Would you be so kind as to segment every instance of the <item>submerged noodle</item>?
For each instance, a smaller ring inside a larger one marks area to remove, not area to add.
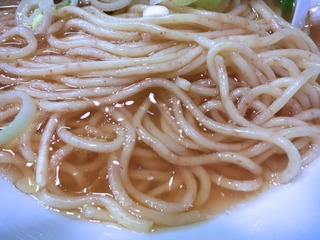
[[[319,50],[312,40],[302,31],[293,27],[273,12],[261,1],[231,1],[225,13],[210,12],[185,6],[177,6],[169,1],[160,1],[171,13],[167,15],[142,17],[143,11],[149,6],[144,2],[119,1],[109,3],[91,1],[92,5],[59,7],[37,30],[30,27],[29,19],[19,17],[17,27],[13,22],[15,12],[8,10],[1,15],[0,78],[0,165],[15,165],[13,182],[21,191],[31,193],[46,205],[87,219],[112,222],[133,230],[150,231],[156,226],[174,226],[200,221],[211,215],[206,208],[213,192],[226,188],[232,192],[254,192],[262,188],[265,183],[284,184],[296,179],[301,169],[320,155],[320,121]],[[128,5],[124,10],[107,13],[109,5],[121,7]]]

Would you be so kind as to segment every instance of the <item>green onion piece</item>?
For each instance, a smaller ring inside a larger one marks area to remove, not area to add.
[[[183,6],[188,5],[195,2],[197,0],[172,0],[172,2],[174,2],[176,4],[180,6]]]
[[[295,5],[295,0],[281,0],[281,11],[282,17],[283,17],[287,20],[291,20],[293,13],[293,12]]]
[[[219,12],[223,12],[227,7],[230,1],[231,0],[198,0],[193,4],[196,5],[198,7],[202,8],[206,10]]]
[[[60,2],[61,3],[56,4],[56,7],[57,9],[62,7],[67,6],[71,4],[71,1],[69,0],[64,0]]]
[[[31,28],[34,29],[35,29],[39,26],[40,26],[41,23],[44,17],[43,13],[38,13],[33,19],[31,23]]]

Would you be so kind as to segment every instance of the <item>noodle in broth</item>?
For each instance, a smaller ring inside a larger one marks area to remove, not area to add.
[[[319,50],[312,40],[302,31],[293,27],[275,13],[262,1],[231,1],[224,13],[211,12],[186,6],[178,6],[170,1],[161,1],[169,10],[169,15],[143,17],[143,12],[149,5],[145,2],[115,1],[124,10],[106,14],[92,0],[90,5],[57,8],[34,32],[20,16],[15,24],[15,9],[7,9],[1,13],[0,80],[0,164],[13,170],[12,180],[20,190],[32,194],[47,206],[64,211],[75,211],[82,218],[116,223],[126,228],[139,231],[150,231],[156,226],[175,226],[201,221],[208,217],[206,207],[220,188],[232,192],[257,192],[265,182],[284,184],[295,179],[303,168],[320,155],[320,121]],[[24,1],[45,8],[45,4]]]

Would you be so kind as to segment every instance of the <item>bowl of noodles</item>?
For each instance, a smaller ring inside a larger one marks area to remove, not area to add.
[[[291,24],[284,14],[294,10],[293,1],[281,1],[280,12],[263,1],[201,1],[169,0],[157,1],[131,0],[103,1],[48,1],[22,0],[18,5],[1,7],[0,78],[0,163],[4,209],[0,219],[2,236],[6,239],[105,239],[112,238],[127,239],[191,237],[195,239],[240,239],[261,237],[277,239],[311,236],[319,232],[316,219],[320,218],[320,192],[315,185],[319,181],[320,129],[320,58],[318,42],[314,37],[313,27],[307,24],[301,29]]]

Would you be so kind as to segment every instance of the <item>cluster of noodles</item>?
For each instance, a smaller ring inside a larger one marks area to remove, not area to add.
[[[45,33],[37,34],[24,25],[15,26],[15,11],[8,10],[1,15],[0,78],[0,163],[15,172],[13,180],[18,188],[35,196],[48,206],[65,211],[78,213],[83,218],[116,223],[126,228],[141,231],[150,231],[156,226],[174,226],[200,221],[207,217],[204,208],[213,192],[218,188],[247,192],[257,191],[265,180],[278,184],[291,182],[302,168],[320,155],[320,88],[318,80],[320,59],[318,48],[306,34],[290,25],[274,13],[261,1],[231,1],[226,13],[209,12],[189,7],[179,7],[168,1],[161,1],[170,11],[170,15],[142,17],[146,4],[137,2],[128,6],[124,11],[107,14],[92,6],[67,6],[57,9]]]

